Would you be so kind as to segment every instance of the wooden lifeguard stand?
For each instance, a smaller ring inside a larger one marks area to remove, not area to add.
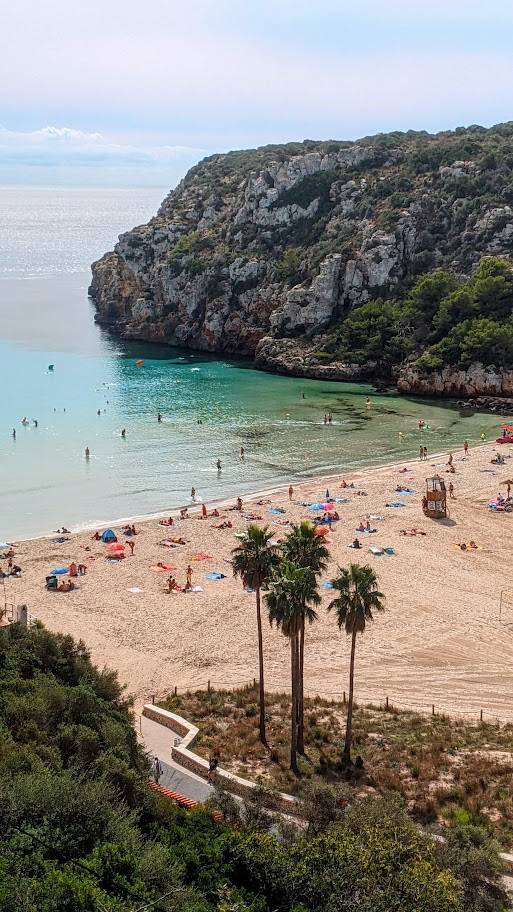
[[[438,475],[426,479],[426,494],[423,499],[423,511],[426,516],[436,519],[445,518],[447,515],[447,503],[445,481]]]

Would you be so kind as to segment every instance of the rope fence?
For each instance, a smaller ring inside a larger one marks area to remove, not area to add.
[[[513,707],[510,718],[500,718],[496,713],[480,708],[462,710],[459,706],[446,704],[443,706],[436,703],[406,703],[385,695],[377,703],[371,699],[368,703],[354,703],[355,708],[360,707],[391,713],[395,710],[432,716],[447,717],[472,722],[487,722],[493,724],[513,724]],[[180,691],[181,695],[197,691],[204,690],[208,693],[214,693],[218,691],[233,691],[252,688],[257,686],[257,681],[255,677],[250,681],[246,680],[225,682],[220,682],[209,679],[205,681],[195,681],[193,686],[183,686]],[[313,699],[317,697],[346,705],[347,701],[346,691],[323,691],[305,693],[305,697]],[[266,689],[276,693],[288,693],[289,689],[288,685],[281,683],[266,681]],[[173,689],[167,696],[179,696],[179,689],[176,684]],[[152,697],[153,704],[158,699],[155,693]]]

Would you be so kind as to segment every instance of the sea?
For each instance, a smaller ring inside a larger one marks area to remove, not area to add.
[[[108,189],[9,186],[0,189],[0,542],[44,534],[63,526],[70,528],[101,527],[129,517],[143,517],[191,503],[192,486],[202,500],[208,501],[304,480],[307,476],[415,457],[422,442],[430,453],[497,436],[498,420],[492,415],[464,412],[454,403],[377,393],[370,385],[294,379],[257,371],[247,362],[140,343],[125,343],[94,323],[94,308],[87,295],[91,262],[113,247],[119,234],[153,216],[168,188]],[[419,435],[418,418],[425,420],[426,429]],[[332,414],[332,425],[323,424],[326,413]]]

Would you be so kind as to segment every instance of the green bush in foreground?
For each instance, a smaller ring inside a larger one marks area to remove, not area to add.
[[[501,912],[506,902],[498,884],[498,858],[495,844],[473,827],[450,828],[448,841],[441,846],[411,821],[398,799],[366,799],[347,811],[330,812],[331,796],[325,796],[321,815],[319,798],[309,805],[316,813],[307,837],[290,830],[279,839],[264,830],[279,830],[271,815],[256,811],[236,830],[216,825],[206,811],[184,813],[166,800],[156,798],[146,785],[147,766],[131,724],[129,708],[112,673],[94,669],[84,645],[36,626],[28,630],[15,626],[0,631],[0,909],[4,912],[133,912],[147,908],[191,912],[299,912],[303,910],[359,910],[363,912],[431,912]]]

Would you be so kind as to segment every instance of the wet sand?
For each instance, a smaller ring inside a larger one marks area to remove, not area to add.
[[[156,518],[137,525],[134,555],[117,562],[106,561],[106,545],[92,540],[90,530],[71,535],[62,543],[43,538],[18,543],[15,561],[23,567],[22,578],[6,580],[7,603],[28,604],[31,617],[40,619],[50,628],[84,639],[97,663],[116,668],[138,706],[153,695],[162,696],[175,687],[230,687],[249,682],[257,672],[255,601],[231,575],[230,554],[237,541],[233,534],[245,529],[253,512],[282,539],[287,530],[280,522],[310,518],[316,514],[300,504],[325,500],[327,486],[332,496],[349,500],[336,505],[341,520],[333,526],[330,563],[324,581],[352,560],[374,566],[388,606],[358,641],[356,695],[360,701],[382,702],[386,696],[398,706],[426,711],[434,709],[475,719],[483,708],[485,719],[513,720],[513,580],[512,576],[513,514],[490,512],[486,503],[500,491],[505,494],[504,480],[513,475],[512,447],[502,447],[505,466],[490,465],[496,447],[487,445],[473,448],[465,460],[462,450],[454,454],[455,475],[445,474],[446,456],[365,470],[344,477],[355,489],[341,488],[341,476],[313,479],[295,487],[291,503],[286,489],[245,498],[243,514],[220,507],[221,519],[199,520],[199,506],[191,509],[189,518],[165,529]],[[318,621],[306,633],[305,686],[308,693],[339,697],[347,686],[349,643],[325,609],[333,594],[323,588]],[[284,637],[264,623],[266,687],[282,690],[289,687],[289,647]],[[421,507],[426,477],[437,471],[455,486],[456,499],[448,501],[450,514],[444,522],[424,517]],[[87,574],[78,579],[78,592],[58,593],[45,591],[45,576],[55,567],[68,565],[73,560],[87,564]],[[164,593],[168,573],[149,570],[160,561],[176,568],[172,573],[183,586],[188,562],[193,568],[193,583],[204,590],[195,594]],[[363,546],[359,552],[348,547],[357,534],[355,528],[367,513],[385,517],[371,522],[378,532],[359,536]],[[394,548],[395,556],[373,556],[368,549],[370,545]],[[163,547],[159,541],[181,535],[187,544],[173,548]],[[481,550],[462,552],[457,542],[477,541]],[[415,527],[426,532],[426,536],[404,537],[399,530]],[[227,577],[216,582],[205,579],[208,571],[221,571]],[[401,483],[417,493],[402,496],[394,490]],[[229,519],[234,528],[221,530],[213,526]],[[206,561],[191,560],[198,551],[212,556]],[[405,503],[403,508],[385,508],[385,502]],[[268,511],[279,505],[286,513],[275,516]],[[127,541],[116,525],[119,542]],[[503,591],[502,620],[498,616]]]

